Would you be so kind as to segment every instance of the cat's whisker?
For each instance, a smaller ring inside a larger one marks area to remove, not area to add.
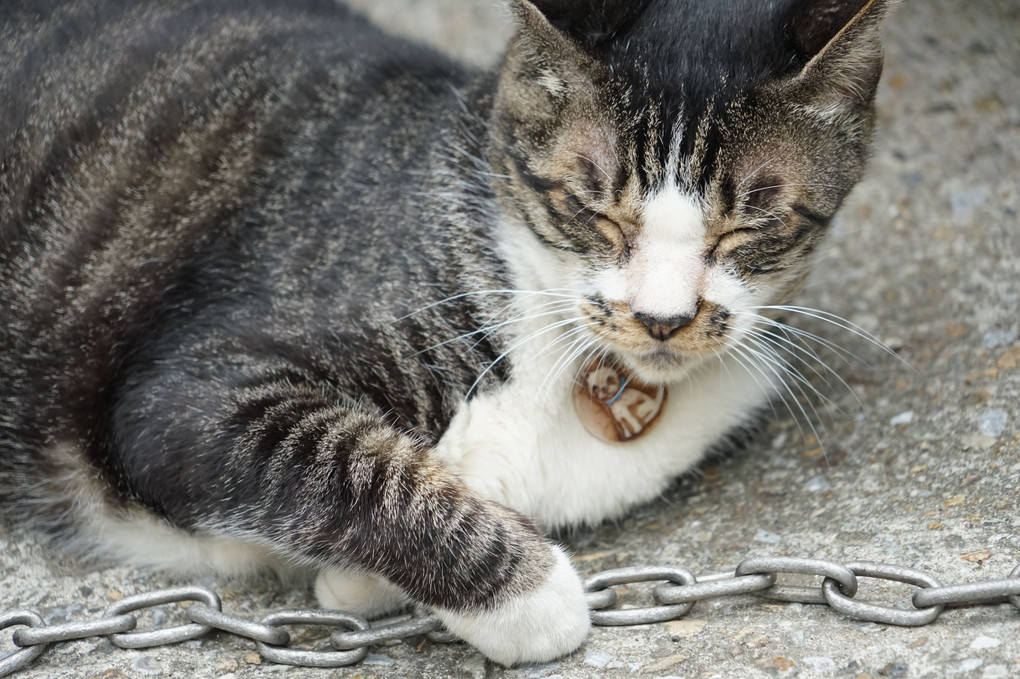
[[[476,329],[425,348],[415,354],[420,355],[455,342],[478,336],[472,347],[476,346],[481,342],[490,337],[495,331],[513,324],[522,323],[549,316],[562,314],[574,307],[574,303],[566,301],[549,302],[531,310],[527,313],[523,313],[506,320],[484,325]],[[537,310],[551,305],[555,305],[553,309],[548,309],[540,313],[533,313]]]
[[[582,154],[578,154],[578,157],[588,162],[602,173],[611,184],[615,179],[598,163],[593,159],[587,156]]]
[[[556,299],[533,306],[529,306],[516,312],[510,319],[521,319],[526,318],[537,312],[541,312],[550,308],[559,309],[568,309],[577,305],[578,300],[572,299]],[[512,299],[492,313],[492,321],[482,327],[487,327],[497,322],[501,315],[512,312],[519,303],[519,300]]]
[[[803,344],[786,332],[786,328],[763,324],[762,326],[754,325],[748,330],[748,334],[768,341],[783,349],[792,355],[796,354],[802,357],[824,365],[827,370],[831,370],[812,347]]]
[[[571,364],[576,364],[574,379],[575,382],[588,365],[594,364],[596,369],[601,368],[605,363],[606,358],[612,353],[612,347],[593,337],[582,353],[587,353],[581,360],[575,361],[569,361],[564,365],[563,370],[568,369]],[[547,378],[543,383],[543,388],[547,382],[553,386],[557,380]],[[590,324],[584,327],[589,327],[596,324]]]
[[[815,404],[815,399],[819,399],[839,412],[843,412],[841,408],[827,397],[795,368],[783,360],[772,351],[766,348],[759,348],[771,357],[770,362],[778,371],[794,379],[788,381],[784,381],[784,385],[791,390],[795,390],[796,394],[791,393],[792,398],[807,425],[824,454],[824,440],[816,424],[824,429],[824,420]]]
[[[570,341],[568,347],[560,351],[560,355],[554,363],[537,391],[540,393],[544,391],[545,385],[550,382],[555,383],[554,377],[560,370],[560,364],[577,346],[590,339],[586,333],[587,329],[597,324],[593,322],[589,322],[572,329],[561,336],[541,350],[535,357],[536,360],[557,349],[557,345]],[[570,365],[568,360],[565,365]]]
[[[797,330],[780,322],[753,313],[743,312],[738,312],[736,316],[751,319],[751,325],[748,332],[768,339],[771,342],[785,345],[788,351],[794,351],[805,357],[823,365],[827,371],[835,373],[834,369],[825,362],[814,348],[804,343],[802,337],[790,330]],[[827,348],[835,354],[837,358],[849,365],[849,360],[839,351],[822,343],[823,347]],[[759,323],[764,327],[759,327]],[[839,345],[834,345],[837,349]]]
[[[753,180],[759,171],[766,166],[772,164],[778,158],[772,157],[763,162],[752,171],[746,174],[736,187],[735,192],[739,197],[743,197],[745,194],[741,192],[741,188],[746,184]]]
[[[811,394],[839,412],[843,412],[842,408],[820,390],[795,367],[789,362],[784,360],[777,352],[775,347],[763,342],[760,337],[750,336],[747,339],[749,351],[762,351],[778,369],[793,379],[794,384],[806,399]]]
[[[514,323],[526,322],[531,319],[545,317],[554,313],[562,313],[576,310],[581,298],[572,296],[566,299],[557,299],[524,309],[502,322],[498,321],[499,316],[514,309],[519,304],[519,300],[512,299],[494,313],[492,321],[481,327],[479,331],[486,331],[478,341],[482,341],[491,334],[490,328],[502,327]]]
[[[593,324],[589,323],[571,329],[563,333],[558,337],[547,344],[538,351],[531,359],[535,361],[556,350],[558,346],[566,342],[570,342],[572,347],[576,335],[580,335]],[[574,320],[583,320],[579,318]]]
[[[807,389],[818,398],[834,406],[836,405],[794,366],[780,355],[775,347],[764,342],[758,335],[747,335],[745,348],[751,352],[760,352],[763,359],[786,375],[792,378],[792,385],[798,389],[802,396],[808,397]]]
[[[740,314],[751,319],[756,331],[764,333],[781,333],[784,338],[795,343],[813,356],[819,356],[813,346],[807,344],[808,341],[813,342],[830,351],[841,361],[845,364],[849,364],[851,358],[856,358],[836,344],[824,338],[815,336],[810,333],[767,317],[751,313]]]
[[[904,358],[887,346],[871,333],[860,326],[844,318],[830,312],[808,307],[785,305],[762,305],[748,308],[756,310],[775,310],[804,315],[843,329],[873,344],[895,358],[905,366],[915,372],[917,371]]]
[[[593,335],[587,336],[583,334],[574,340],[557,361],[538,389],[538,393],[544,393],[546,386],[556,384],[560,376],[582,355],[600,344],[598,338]],[[590,323],[578,328],[578,330],[584,330],[597,324]]]
[[[612,347],[608,345],[604,345],[601,351],[598,355],[597,361],[596,368],[600,368],[604,366],[606,358],[612,353]],[[583,366],[579,366],[578,371],[579,373]]]
[[[572,356],[563,366],[560,372],[564,374],[572,365],[577,367],[574,368],[574,377],[575,379],[588,364],[592,361],[594,356],[601,354],[603,359],[609,349],[600,339],[593,335],[589,342]]]
[[[764,214],[771,219],[778,221],[784,226],[788,226],[787,222],[778,215],[773,211],[768,210],[754,206],[749,205],[745,205],[744,207],[750,209],[760,212]]]
[[[576,366],[573,377],[575,383],[588,365],[594,364],[598,367],[602,366],[606,357],[610,352],[612,348],[597,340],[590,342],[579,361],[575,361]]]
[[[830,379],[834,377],[839,380],[841,379],[837,372],[825,363],[816,352],[786,337],[764,330],[749,332],[748,341],[758,343],[764,342],[777,351],[781,351],[789,355],[793,361],[797,361],[806,367],[827,386],[831,386]],[[815,364],[820,365],[823,370],[816,369]]]
[[[804,430],[800,422],[795,415],[793,409],[788,401],[788,394],[778,389],[770,389],[759,380],[758,375],[767,382],[772,383],[764,368],[753,357],[734,347],[732,355],[739,365],[744,368],[752,378],[767,395],[777,397],[780,403],[784,406],[793,419],[802,437],[806,438]],[[770,397],[769,402],[776,420],[780,419],[775,407],[775,399]]]
[[[502,353],[489,364],[472,384],[465,394],[465,398],[469,397],[474,391],[483,379],[493,368],[504,360],[512,353],[528,342],[546,333],[564,326],[575,323],[584,319],[584,317],[578,317],[574,318],[568,318],[545,326],[516,341],[512,346]]]
[[[786,183],[784,184],[779,184],[757,188],[738,194],[737,198],[742,199],[754,193],[768,190],[792,187],[802,187],[825,188],[840,189],[841,187],[837,185],[818,183]]]
[[[814,420],[808,413],[794,389],[796,388],[802,398],[806,399],[816,419],[820,419],[817,411],[804,391],[795,380],[792,384],[783,378],[785,374],[789,374],[789,368],[781,361],[771,360],[767,358],[754,348],[743,345],[739,348],[745,352],[746,356],[755,358],[760,366],[767,369],[776,378],[780,385],[790,397],[789,402],[785,397],[781,397],[788,410],[794,415],[794,411],[790,406],[790,400],[796,406],[814,437],[821,444],[822,439],[814,424]],[[801,431],[801,435],[805,439],[803,429],[798,422],[798,427]]]
[[[828,386],[832,377],[851,394],[861,408],[863,404],[857,394],[835,369],[830,366],[814,351],[790,338],[763,331],[750,333],[751,341],[760,342],[766,342],[777,349],[788,352],[794,359],[798,360],[810,370]],[[818,370],[809,361],[813,361],[822,367],[824,372]]]
[[[468,291],[447,297],[417,309],[396,319],[398,321],[405,319],[441,305],[450,303],[466,297],[485,295],[519,295],[523,297],[534,296],[547,296],[564,298],[575,300],[580,298],[580,293],[569,288],[549,288],[551,289],[539,290],[496,289]]]
[[[613,193],[608,191],[600,190],[595,190],[588,188],[585,191],[585,195],[589,195],[603,198],[607,197],[612,197]]]
[[[577,210],[565,224],[568,224],[576,219],[580,214],[586,210],[591,209],[583,205],[581,208]],[[585,221],[585,226],[589,226],[594,218],[598,216],[598,212],[592,210],[593,214]]]
[[[830,351],[846,364],[855,361],[864,365],[871,365],[868,361],[853,352],[826,338],[802,329],[762,315],[744,311],[740,314],[779,330],[788,336],[792,335],[800,339],[816,343]]]
[[[772,398],[774,394],[775,390],[767,387],[758,377],[766,377],[761,371],[752,369],[755,365],[746,365],[744,357],[735,353],[731,354],[727,352],[725,353],[717,353],[716,356],[720,362],[725,372],[732,378],[732,373],[725,359],[727,356],[731,356],[749,375],[764,395],[769,397],[767,402],[772,411],[774,418],[778,420],[779,416]],[[697,379],[700,381],[700,375]]]
[[[592,339],[583,335],[578,335],[573,338],[562,352],[552,368],[539,385],[535,392],[536,398],[541,399],[548,393],[548,389],[555,385],[561,373],[570,363],[568,356],[572,356],[575,351],[578,347],[585,347]]]

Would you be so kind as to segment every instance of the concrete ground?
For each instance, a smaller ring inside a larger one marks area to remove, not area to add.
[[[830,354],[827,360],[847,385],[821,386],[830,402],[816,398],[790,414],[781,404],[769,429],[746,450],[683,480],[661,499],[617,524],[576,538],[577,565],[584,574],[622,565],[678,564],[700,573],[719,570],[752,555],[780,554],[838,560],[877,560],[923,569],[948,584],[1004,576],[1020,561],[1020,225],[1020,5],[1014,0],[918,0],[904,2],[887,26],[887,66],[879,98],[881,124],[870,174],[852,195],[801,303],[837,314],[865,328],[898,352],[911,368],[848,332],[808,317],[797,323],[860,356],[845,363]],[[742,597],[698,604],[681,622],[596,630],[577,654],[554,663],[507,670],[495,667],[465,645],[402,643],[374,648],[366,664],[343,670],[298,669],[261,662],[250,643],[222,634],[172,647],[128,652],[96,639],[58,645],[20,676],[118,679],[149,676],[242,679],[258,677],[591,677],[952,677],[990,679],[1020,676],[1020,611],[1004,604],[946,611],[936,623],[915,629],[856,622],[825,607],[770,603]],[[167,577],[120,567],[98,568],[66,563],[16,526],[0,527],[0,610],[30,606],[51,622],[91,617],[119,597],[177,582]],[[478,62],[490,61],[507,33],[499,10],[467,0],[358,0],[378,15],[438,38]],[[263,584],[252,587],[218,585],[228,610],[255,618],[278,608],[312,604],[306,593]],[[858,598],[905,604],[912,590],[867,579]],[[11,650],[9,633],[0,634],[0,654]]]

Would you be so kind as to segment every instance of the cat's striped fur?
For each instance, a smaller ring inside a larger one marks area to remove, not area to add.
[[[320,571],[319,594],[327,603],[379,610],[411,599],[437,608],[449,626],[501,663],[550,658],[576,648],[589,626],[580,586],[566,558],[535,526],[597,521],[653,496],[770,396],[777,376],[732,378],[752,307],[787,297],[807,272],[808,256],[863,166],[871,133],[873,95],[882,60],[876,37],[884,0],[697,1],[589,2],[512,0],[520,27],[499,73],[475,73],[423,47],[389,37],[329,0],[24,1],[0,3],[0,488],[12,511],[149,561],[243,569],[223,562],[226,544],[242,559]],[[634,468],[618,470],[611,446],[585,439],[564,404],[578,362],[611,353],[647,379],[671,383],[670,423],[627,454]],[[194,556],[151,555],[144,532],[194,541]]]

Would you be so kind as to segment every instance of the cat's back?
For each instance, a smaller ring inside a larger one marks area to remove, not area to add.
[[[0,317],[0,344],[6,357],[20,361],[31,351],[40,351],[39,336],[61,324],[74,325],[88,315],[110,327],[118,326],[127,307],[136,307],[198,250],[224,234],[250,206],[252,197],[293,133],[293,108],[307,105],[328,61],[370,29],[333,3],[299,0],[295,2],[86,0],[79,2],[0,2]],[[51,337],[51,346],[66,345],[67,338]]]
[[[400,106],[423,99],[424,89],[440,90],[457,67],[430,50],[386,35],[333,0],[86,0],[74,2],[0,1],[0,291],[0,311],[16,322],[28,309],[37,318],[72,293],[99,299],[153,285],[163,274],[239,225],[266,221],[265,213],[285,209],[314,229],[316,216],[300,215],[299,194],[319,191],[327,179],[354,185],[373,169],[363,157],[389,149],[381,140],[399,124],[413,137],[416,123]],[[344,202],[329,205],[337,221],[345,221]],[[1,346],[7,347],[25,333],[12,329]]]
[[[377,204],[395,214],[395,204],[375,188],[371,207],[357,187],[383,186],[395,196],[414,193],[400,182],[420,181],[421,174],[408,170],[435,136],[425,131],[455,97],[449,85],[471,76],[432,50],[386,35],[333,0],[87,0],[70,2],[2,1],[0,7],[0,373],[0,449],[29,431],[52,430],[51,421],[76,418],[75,410],[101,410],[103,394],[146,339],[215,304],[264,298],[259,309],[307,292],[287,283],[308,260],[324,268],[335,264],[318,255],[349,250],[340,233],[378,233]],[[30,399],[46,406],[25,407]]]
[[[182,1],[80,0],[17,1],[0,3],[0,146],[6,155],[25,150],[24,144],[44,135],[43,128],[54,135],[62,130],[67,141],[89,142],[80,130],[63,130],[68,124],[84,127],[87,118],[101,127],[127,122],[116,118],[116,113],[129,114],[146,94],[151,102],[175,89],[179,108],[200,104],[201,97],[185,98],[194,92],[179,89],[186,79],[211,88],[228,80],[239,90],[246,88],[239,67],[249,64],[251,81],[284,74],[328,49],[351,44],[373,29],[337,3],[326,0],[264,1],[218,0]],[[357,46],[370,51],[371,41]]]

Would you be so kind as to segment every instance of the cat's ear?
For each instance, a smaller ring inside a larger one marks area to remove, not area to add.
[[[541,104],[548,97],[555,101],[561,100],[573,90],[571,86],[586,82],[584,74],[590,61],[582,46],[552,23],[547,16],[530,0],[511,0],[510,5],[516,17],[517,31],[504,64],[505,75],[509,75],[517,93],[542,91],[546,95],[542,97],[533,96],[527,97],[530,109],[543,110]]]
[[[809,59],[797,78],[798,84],[806,87],[815,105],[845,107],[868,105],[873,99],[882,69],[883,53],[880,41],[880,28],[893,0],[804,0],[797,4],[790,24],[795,42]]]
[[[541,11],[531,0],[512,0],[511,7],[516,17],[519,30],[517,35],[523,39],[524,43],[534,51],[555,53],[560,52],[570,53],[576,51],[577,47],[562,30],[555,26],[546,14]]]
[[[612,37],[639,15],[649,0],[512,0],[512,6],[522,18],[530,24],[536,15],[541,16],[546,24],[573,41],[585,46],[592,46]]]

